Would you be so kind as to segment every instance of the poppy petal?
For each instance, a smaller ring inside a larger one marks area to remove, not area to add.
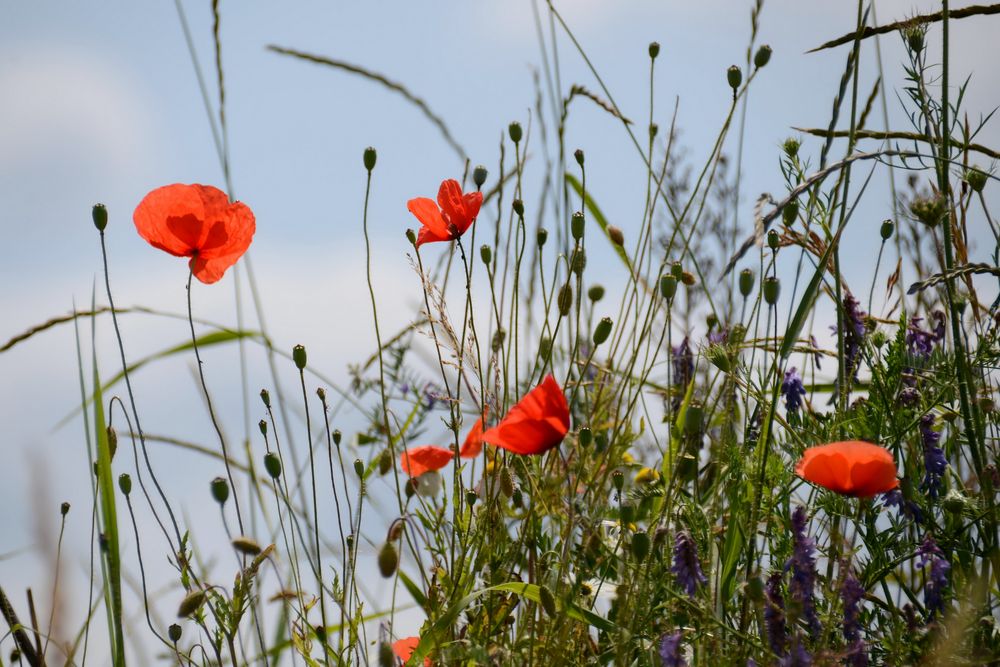
[[[192,186],[181,184],[173,184],[151,190],[140,202],[133,213],[133,220],[139,235],[153,246],[176,256],[191,256],[201,240],[203,223],[204,202],[200,192]]]
[[[417,243],[418,246],[426,242],[450,240],[451,236],[448,230],[447,225],[438,207],[432,199],[421,197],[412,199],[407,202],[407,208],[422,224]]]
[[[522,455],[541,454],[561,443],[569,429],[569,409],[561,388],[550,374],[536,387],[521,399],[496,426],[483,434],[483,441]]]
[[[408,637],[398,640],[392,644],[393,653],[405,664],[408,660],[419,644],[419,637]],[[425,667],[430,667],[432,663],[430,658],[425,658],[423,663]]]
[[[891,453],[878,445],[861,441],[844,441],[831,443],[807,449],[796,467],[796,473],[808,481],[841,494],[860,497],[870,497],[897,487],[896,466]]]
[[[478,456],[482,450],[483,444],[482,435],[483,437],[483,418],[477,420],[468,434],[460,450],[460,456],[463,458],[474,458]]]
[[[461,226],[468,217],[466,214],[461,186],[455,179],[447,179],[442,182],[440,186],[437,201],[442,214],[446,221],[460,228]]]
[[[411,477],[418,477],[426,472],[439,470],[449,463],[453,457],[453,453],[449,450],[441,447],[428,445],[410,448],[400,454],[400,468]]]

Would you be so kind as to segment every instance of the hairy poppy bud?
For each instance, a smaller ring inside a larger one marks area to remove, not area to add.
[[[364,477],[365,467],[362,461],[358,458],[356,458],[353,464],[355,472],[359,479]]]
[[[601,284],[597,284],[590,287],[588,291],[588,297],[592,302],[596,302],[600,301],[603,297],[605,293],[605,289]]]
[[[677,285],[677,278],[672,275],[663,275],[660,279],[660,290],[661,296],[669,301],[673,299],[676,293]]]
[[[377,156],[376,150],[372,147],[368,147],[364,150],[363,157],[363,162],[367,171],[372,171],[376,164]]]
[[[539,588],[539,597],[541,606],[547,615],[551,618],[555,618],[557,614],[557,607],[555,598],[549,588],[542,584]]]
[[[509,124],[508,129],[509,137],[515,144],[519,143],[522,137],[522,128],[520,124],[516,121]]]
[[[259,429],[262,435],[266,437],[268,430],[268,426],[265,420],[261,419],[258,424]]]
[[[727,69],[727,80],[734,93],[734,97],[736,96],[736,92],[742,82],[742,73],[739,67],[734,64]]]
[[[325,403],[326,399],[326,390],[322,387],[317,387],[316,393],[321,402]]]
[[[623,233],[621,229],[613,225],[609,225],[607,228],[607,232],[610,239],[615,245],[619,246],[623,246],[624,242],[624,238]]]
[[[787,138],[783,144],[783,149],[785,153],[789,158],[793,158],[797,156],[801,144],[799,140],[794,138]]]
[[[342,437],[342,433],[339,429],[335,429],[332,435],[335,445],[339,446],[341,442]]]
[[[480,254],[482,262],[486,265],[490,264],[492,260],[492,251],[490,245],[485,244],[480,247]]]
[[[231,541],[232,546],[238,551],[246,555],[255,556],[261,553],[262,549],[256,541],[247,536],[238,536]]]
[[[397,550],[392,542],[385,542],[378,553],[377,559],[379,570],[384,578],[391,578],[396,571],[399,561],[399,555]]]
[[[415,245],[417,240],[416,234],[412,228],[407,228],[405,232],[405,236],[411,245]]]
[[[572,271],[578,275],[582,274],[586,266],[586,253],[584,248],[581,245],[572,252],[570,265]]]
[[[612,483],[616,491],[620,493],[623,487],[624,483],[624,476],[621,470],[615,470],[612,474]]]
[[[536,233],[536,241],[539,248],[543,248],[547,241],[548,234],[547,230],[543,228],[539,228]]]
[[[292,354],[295,365],[301,372],[306,367],[307,357],[305,348],[301,345],[294,346]]]
[[[210,484],[210,488],[212,496],[220,505],[226,503],[228,499],[230,491],[228,481],[222,477],[215,477]]]
[[[695,285],[697,281],[695,277],[691,272],[683,271],[681,277],[681,281],[684,285],[689,287]]]
[[[767,237],[767,245],[772,251],[776,251],[778,249],[780,242],[780,237],[776,230],[768,230]]]
[[[785,226],[788,227],[792,226],[798,217],[799,207],[797,200],[791,200],[782,210],[782,221]]]
[[[561,316],[567,316],[571,310],[573,302],[573,291],[572,286],[568,281],[560,289],[557,298],[557,304],[559,312]]]
[[[764,67],[769,61],[772,54],[772,50],[770,46],[765,44],[760,46],[754,57],[754,64],[757,69]]]
[[[271,405],[269,393],[267,389],[262,389],[260,393],[261,400],[266,408],[270,409]]]
[[[178,624],[174,623],[169,626],[168,631],[168,636],[171,641],[176,644],[180,639],[182,635],[182,627]]]
[[[881,224],[880,231],[881,240],[885,241],[889,240],[892,236],[894,231],[894,224],[892,220],[888,219]]]
[[[580,241],[583,237],[585,232],[585,219],[583,214],[580,210],[572,214],[571,221],[571,234],[574,240]]]
[[[112,427],[108,426],[106,430],[107,435],[110,458],[113,459],[117,450],[117,446],[118,442],[116,430]]]
[[[583,168],[585,158],[584,153],[581,149],[576,149],[574,152],[574,156],[577,163]]]
[[[69,502],[63,502],[60,507],[61,516],[66,516],[70,510],[71,506]]]
[[[524,207],[522,199],[514,199],[512,203],[512,207],[514,211],[517,216],[523,218],[524,216]]]
[[[979,169],[974,167],[965,173],[964,179],[973,190],[978,193],[981,193],[984,188],[987,181],[987,174]]]
[[[754,285],[754,274],[752,270],[748,268],[744,268],[739,275],[738,284],[740,293],[745,299],[751,292]]]
[[[177,615],[182,618],[187,617],[194,613],[202,604],[205,600],[206,595],[204,591],[200,589],[195,589],[187,594],[182,600],[178,609]]]
[[[588,427],[584,427],[579,430],[578,435],[578,441],[581,447],[588,447],[591,443],[593,439],[592,430]]]
[[[119,486],[121,491],[125,496],[129,495],[132,489],[132,482],[129,473],[122,473],[119,477]]]
[[[593,341],[595,345],[599,345],[606,341],[612,330],[613,323],[610,317],[604,317],[599,322],[595,329],[593,336]]]
[[[474,168],[473,173],[473,181],[477,187],[477,188],[481,188],[487,179],[488,173],[487,169],[483,165],[479,165]]]
[[[659,43],[654,41],[649,44],[648,49],[649,58],[654,59],[658,57],[660,51],[660,47]]]
[[[393,461],[392,456],[389,450],[385,449],[380,454],[378,462],[379,474],[384,476],[385,475],[392,470]]]
[[[405,527],[405,518],[397,518],[391,523],[388,531],[387,532],[387,541],[391,542],[395,542],[399,540]]]
[[[268,452],[264,457],[264,467],[269,476],[274,479],[278,478],[281,474],[282,468],[280,459],[276,453],[272,452]]]
[[[650,552],[651,545],[651,541],[647,532],[637,532],[632,536],[631,545],[631,550],[634,557],[639,563],[643,562]]]
[[[683,272],[683,265],[678,261],[676,261],[671,264],[670,271],[671,275],[678,280],[680,280],[682,276]]]
[[[98,203],[93,206],[92,211],[92,216],[94,225],[99,231],[103,232],[107,226],[108,220],[108,213],[104,204]]]
[[[777,277],[770,276],[765,279],[763,285],[763,292],[766,303],[773,306],[777,301],[780,293],[780,283]]]

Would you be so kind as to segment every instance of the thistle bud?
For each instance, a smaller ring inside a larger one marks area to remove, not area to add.
[[[485,244],[480,247],[480,254],[482,262],[487,266],[491,264],[492,258],[492,251],[490,245]]]
[[[512,208],[516,215],[520,218],[524,218],[524,207],[522,199],[514,199],[512,203]]]
[[[658,57],[660,51],[660,47],[659,43],[654,41],[649,44],[648,49],[648,53],[650,58],[654,60]]]
[[[173,623],[168,628],[168,636],[171,641],[176,644],[181,638],[182,634],[182,629],[179,624]]]
[[[637,532],[632,536],[631,545],[631,552],[637,562],[643,562],[650,552],[651,545],[651,541],[647,532]]]
[[[380,572],[384,578],[390,578],[395,574],[399,561],[399,555],[397,550],[392,542],[385,542],[378,553],[377,561]]]
[[[365,467],[362,461],[358,457],[354,461],[353,465],[355,472],[359,479],[363,479],[365,470]]]
[[[364,150],[363,157],[363,163],[367,171],[370,172],[374,169],[377,158],[376,150],[372,147],[368,147]]]
[[[753,271],[748,268],[744,268],[739,275],[738,284],[740,293],[744,298],[748,297],[752,290],[754,285],[755,279]]]
[[[547,230],[543,228],[539,228],[536,233],[536,241],[539,248],[543,248],[547,241],[548,234]]]
[[[522,137],[522,128],[520,124],[516,121],[509,124],[508,129],[509,137],[515,144],[519,143]]]
[[[260,554],[262,550],[259,544],[253,539],[247,536],[236,536],[231,542],[232,546],[239,552],[245,555],[254,556]]]
[[[63,502],[60,507],[61,516],[66,516],[70,510],[71,506],[69,502]]]
[[[557,304],[559,312],[561,316],[567,316],[571,310],[573,302],[573,291],[572,286],[568,281],[560,289],[557,298]]]
[[[614,244],[620,247],[624,245],[624,238],[623,233],[621,229],[613,225],[609,225],[607,228],[607,232],[610,239]]]
[[[122,473],[119,477],[119,487],[122,493],[127,496],[131,493],[132,487],[132,483],[130,475],[127,473]]]
[[[228,481],[222,477],[216,477],[211,481],[210,486],[211,494],[215,501],[221,505],[225,504],[228,499],[230,491]]]
[[[601,284],[597,284],[592,286],[588,290],[588,297],[591,301],[596,303],[602,299],[605,293],[605,289]]]
[[[791,200],[782,210],[782,221],[785,226],[788,227],[792,226],[798,217],[799,205],[797,200]]]
[[[92,217],[94,225],[99,231],[103,232],[107,226],[108,220],[108,213],[104,204],[98,203],[93,206],[92,211]]]
[[[676,261],[671,264],[670,271],[671,275],[679,281],[681,279],[683,272],[683,265],[678,261]]]
[[[541,585],[539,588],[539,597],[541,606],[547,615],[551,618],[555,618],[557,614],[557,610],[556,601],[550,589],[546,585]]]
[[[177,616],[183,618],[188,617],[194,613],[204,603],[206,595],[204,591],[200,589],[195,589],[188,593],[182,600],[178,609]]]
[[[767,244],[769,248],[773,251],[777,250],[780,244],[780,237],[776,230],[773,229],[768,231],[767,236]]]
[[[742,73],[739,67],[734,64],[727,69],[727,80],[731,88],[733,89],[734,97],[736,96],[736,92],[742,82]]]
[[[772,50],[770,46],[765,44],[760,46],[754,56],[754,64],[757,69],[759,69],[767,65],[772,55]]]
[[[384,449],[379,456],[378,464],[379,474],[383,476],[392,470],[393,460],[391,453],[388,449]]]
[[[295,365],[301,372],[306,367],[307,357],[305,348],[301,345],[294,346],[292,354]]]
[[[583,214],[580,210],[572,214],[571,221],[571,234],[574,240],[578,241],[583,238],[585,230],[585,219]]]
[[[405,232],[405,236],[410,244],[416,246],[417,238],[416,234],[412,228],[407,228]]]
[[[987,174],[981,170],[975,167],[965,172],[964,179],[973,190],[978,193],[982,192],[987,181]]]
[[[732,365],[728,352],[722,345],[711,345],[708,349],[706,355],[709,361],[722,372],[727,373],[731,371]]]
[[[584,427],[579,430],[578,435],[578,442],[581,447],[588,447],[591,443],[593,439],[592,430],[588,427]]]
[[[582,274],[586,266],[586,253],[583,246],[578,246],[573,252],[571,256],[570,267],[572,272],[577,274],[578,276]]]
[[[281,461],[277,454],[273,452],[268,452],[264,457],[264,467],[269,476],[273,479],[280,477],[282,470]]]
[[[483,165],[479,165],[474,168],[473,173],[473,181],[478,188],[482,187],[487,179],[488,173],[487,169]]]
[[[881,224],[880,231],[881,240],[885,241],[889,240],[892,236],[894,231],[894,223],[891,219],[887,219]]]
[[[335,429],[332,435],[335,445],[339,446],[341,442],[342,436],[340,429]]]
[[[660,292],[662,297],[669,301],[673,299],[676,293],[677,285],[677,278],[672,275],[663,275],[660,279]]]
[[[763,292],[766,303],[773,306],[777,301],[780,293],[780,283],[777,277],[770,276],[765,279],[763,285]]]
[[[792,158],[796,157],[798,153],[801,144],[799,140],[795,138],[787,138],[783,144],[783,149],[787,157]]]
[[[903,32],[906,42],[911,51],[918,54],[924,48],[924,38],[926,30],[925,26],[918,24],[904,29]]]
[[[579,166],[583,167],[585,158],[584,153],[581,149],[576,149],[574,152],[575,159]]]
[[[604,317],[599,322],[595,329],[593,336],[593,341],[595,345],[599,345],[606,341],[612,330],[613,323],[610,317]]]
[[[269,393],[267,389],[261,389],[260,396],[265,408],[270,409],[271,405]]]

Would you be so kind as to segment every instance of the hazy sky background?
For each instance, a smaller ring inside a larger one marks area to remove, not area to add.
[[[281,349],[305,343],[313,366],[346,385],[346,366],[373,350],[361,227],[365,175],[360,156],[368,144],[379,149],[370,211],[376,287],[387,331],[403,324],[421,295],[406,258],[407,198],[434,195],[442,178],[461,176],[462,165],[427,119],[398,96],[367,80],[267,52],[270,43],[351,61],[405,84],[442,116],[472,159],[496,172],[499,140],[510,120],[528,126],[535,95],[532,74],[541,64],[530,0],[490,2],[222,2],[222,36],[234,191],[256,214],[258,228],[251,252],[272,336]],[[100,274],[99,241],[90,219],[91,204],[104,201],[112,217],[107,231],[113,289],[119,307],[139,304],[184,313],[186,264],[148,246],[134,232],[130,214],[147,190],[172,182],[224,183],[174,4],[110,2],[16,2],[0,9],[0,292],[0,343],[36,323],[89,303],[92,283]],[[63,570],[74,594],[83,592],[89,492],[80,419],[55,432],[54,424],[80,402],[73,331],[63,325],[0,356],[0,423],[4,424],[0,480],[0,583],[16,590],[36,584],[36,598],[47,599],[50,567],[39,555],[55,540],[60,501],[73,502]],[[648,42],[663,45],[656,71],[655,119],[665,130],[678,97],[680,140],[699,165],[725,116],[731,94],[724,75],[729,64],[745,62],[751,3],[723,0],[692,2],[575,0],[556,3],[625,114],[644,127],[648,106]],[[753,201],[760,192],[782,193],[778,148],[794,126],[826,126],[847,47],[806,55],[804,51],[854,28],[853,3],[783,0],[764,3],[758,43],[770,43],[775,53],[750,90],[740,216],[749,230]],[[566,146],[586,150],[589,189],[615,224],[634,234],[642,218],[645,168],[618,122],[592,104],[581,102],[572,106]],[[214,442],[187,359],[149,367],[134,376],[138,403],[146,431]],[[1000,69],[996,68],[998,17],[953,22],[952,82],[974,73],[964,105],[973,121],[1000,103]],[[206,512],[208,480],[222,471],[213,461],[153,447],[161,477],[203,534],[220,531],[215,511]],[[886,175],[879,171],[846,239],[845,275],[866,294],[877,249],[877,225],[891,212]],[[231,436],[243,431],[236,349],[206,351],[206,373]],[[186,322],[132,315],[121,319],[131,361],[187,338]],[[215,286],[194,286],[196,315],[234,324],[233,273]],[[910,130],[897,96],[905,55],[898,35],[881,40],[893,128]],[[210,2],[184,2],[203,69],[214,97]],[[558,32],[563,97],[575,82],[599,93],[599,86],[567,39]],[[876,3],[881,23],[936,9],[935,2],[890,1]],[[109,320],[98,321],[100,361],[106,376],[120,369]],[[861,80],[866,93],[877,75],[873,40],[863,45]],[[590,259],[611,286],[622,279],[619,266],[598,251]],[[269,384],[258,348],[251,348],[251,389]],[[978,226],[976,261],[988,261],[985,224]],[[977,140],[995,149],[1000,135],[994,122]],[[78,600],[66,608],[70,629],[83,616]],[[817,162],[819,139],[806,139],[802,152]],[[929,40],[936,62],[940,32],[933,28]],[[175,589],[165,599],[169,610],[179,597]],[[528,165],[528,180],[538,173],[538,160]],[[262,416],[253,400],[251,423]]]

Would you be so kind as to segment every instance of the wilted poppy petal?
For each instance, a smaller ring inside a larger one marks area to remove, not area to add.
[[[427,472],[439,470],[450,462],[453,457],[452,451],[441,447],[430,445],[408,448],[400,456],[400,468],[411,477],[417,477]]]
[[[425,242],[446,241],[452,239],[446,223],[434,201],[428,198],[421,197],[412,199],[407,202],[407,208],[423,225],[419,232],[417,243],[418,246]]]
[[[495,427],[484,433],[482,437],[483,441],[522,455],[540,454],[556,446],[562,441],[569,429],[569,409],[561,388],[550,374],[508,412],[507,416]]]
[[[482,450],[483,444],[482,438],[483,432],[483,418],[477,420],[468,434],[460,450],[460,456],[463,458],[474,458],[479,455]]]
[[[796,473],[808,481],[841,494],[860,497],[869,497],[897,488],[896,465],[889,451],[877,445],[861,441],[843,441],[810,448],[806,450],[796,467]]]

